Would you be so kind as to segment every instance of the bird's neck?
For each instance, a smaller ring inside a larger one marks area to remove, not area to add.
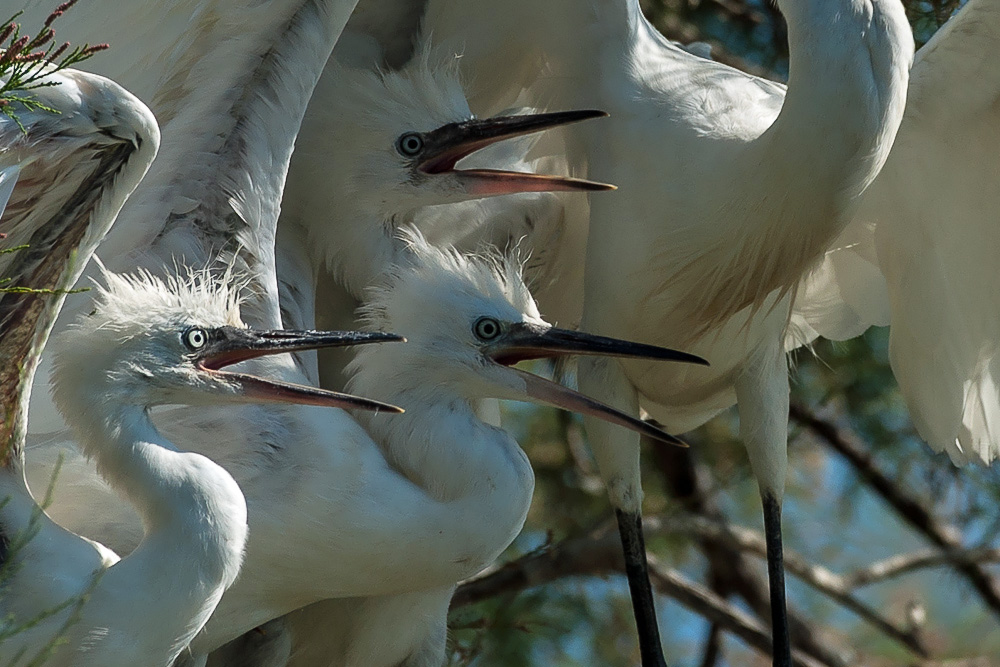
[[[325,256],[326,267],[355,298],[363,298],[366,288],[380,284],[389,268],[400,262],[402,246],[396,235],[402,221],[385,216],[374,215],[370,212],[359,210],[356,215],[338,215],[339,219],[349,222],[344,227],[329,225],[327,230],[314,224],[310,226],[310,236],[315,245],[315,251]]]
[[[801,191],[812,200],[821,192],[836,210],[846,209],[874,179],[886,159],[902,117],[913,50],[912,36],[901,5],[895,0],[838,0],[781,3],[788,21],[790,59],[788,88],[780,113],[771,127],[762,135],[750,159],[763,160],[764,172],[775,171],[772,186],[787,191]]]
[[[406,365],[399,362],[393,388],[388,388],[376,377],[366,377],[372,366],[365,364],[349,385],[352,392],[380,397],[406,407],[406,413],[397,415],[368,415],[362,418],[368,431],[381,446],[389,463],[447,509],[450,520],[449,532],[467,531],[455,544],[466,543],[471,551],[480,553],[486,563],[508,545],[523,525],[531,498],[534,481],[532,470],[526,456],[517,443],[508,433],[481,420],[472,401],[443,382],[428,381],[426,374],[412,373],[412,382],[406,382]],[[370,373],[382,377],[393,377],[380,373]]]
[[[229,584],[236,578],[246,536],[246,504],[238,485],[226,471],[203,455],[180,451],[156,429],[145,407],[122,404],[119,398],[79,393],[76,402],[62,394],[61,408],[85,453],[95,461],[98,471],[114,489],[134,505],[145,526],[143,544],[155,542],[157,548],[143,550],[141,544],[136,553],[153,553],[154,558],[163,558],[172,553],[180,559],[188,558],[204,580]]]
[[[852,218],[858,199],[883,166],[902,118],[913,46],[908,24],[899,2],[878,0],[873,3],[856,0],[783,2],[788,22],[790,56],[788,89],[780,112],[772,126],[733,163],[744,183],[744,205],[750,222],[757,227],[742,231],[778,244],[760,253],[750,272],[759,290],[756,305],[771,291],[796,283]],[[772,262],[769,257],[781,257],[781,262]]]
[[[392,464],[439,501],[448,502],[473,499],[512,500],[520,495],[530,497],[533,481],[530,465],[516,441],[505,431],[483,421],[477,413],[477,403],[438,386],[391,392],[386,398],[407,406],[405,413],[400,415],[372,415],[366,417],[368,430],[383,447]],[[351,391],[361,391],[353,383]]]
[[[711,175],[697,174],[690,190],[697,193],[688,227],[674,236],[661,255],[664,279],[649,290],[650,310],[670,312],[673,319],[686,322],[693,337],[714,329],[742,313],[759,312],[796,285],[851,220],[858,200],[884,163],[902,117],[913,41],[901,6],[895,0],[870,2],[857,0],[802,0],[781,5],[789,21],[790,73],[787,92],[778,116],[755,137],[706,137],[698,141]],[[746,100],[747,113],[768,114],[768,104]]]

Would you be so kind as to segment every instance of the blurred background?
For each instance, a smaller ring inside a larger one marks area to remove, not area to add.
[[[838,344],[822,341],[793,355],[788,484],[784,518],[787,582],[794,644],[812,665],[907,665],[961,667],[1000,666],[1000,467],[955,469],[945,455],[935,455],[917,438],[887,363],[887,329],[872,329],[862,338]],[[639,658],[626,582],[620,571],[619,546],[613,516],[577,418],[557,411],[507,404],[504,422],[527,450],[536,472],[535,502],[523,532],[494,569],[461,587],[450,615],[450,656],[452,665],[637,665]],[[738,420],[733,409],[686,437],[690,450],[643,444],[646,531],[665,651],[671,666],[769,665],[767,589],[759,499],[738,434]],[[771,79],[784,80],[788,69],[784,20],[769,0],[644,0],[643,9],[665,35],[678,42],[707,42],[715,59]],[[964,0],[903,0],[920,47]]]

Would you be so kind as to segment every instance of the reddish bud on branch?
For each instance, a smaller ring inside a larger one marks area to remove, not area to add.
[[[17,23],[11,22],[3,28],[0,32],[0,43],[6,41],[17,28]]]
[[[65,51],[69,48],[70,44],[69,42],[65,42],[49,55],[48,60],[50,63],[55,61],[60,58]]]

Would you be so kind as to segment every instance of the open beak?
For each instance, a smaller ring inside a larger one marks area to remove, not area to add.
[[[492,361],[507,368],[524,385],[519,389],[526,398],[581,414],[593,416],[661,441],[687,447],[683,441],[653,425],[556,383],[524,371],[510,367],[520,361],[569,355],[596,355],[614,357],[674,361],[707,365],[707,361],[695,355],[659,347],[566,330],[529,324],[518,324],[511,327],[486,349],[486,355]],[[512,389],[517,383],[511,382]]]
[[[386,333],[368,333],[348,331],[303,331],[281,330],[260,331],[235,327],[222,327],[215,330],[212,339],[200,350],[195,365],[202,371],[222,375],[237,386],[240,396],[254,402],[273,402],[403,413],[402,408],[370,399],[308,386],[261,378],[243,373],[224,371],[220,369],[240,362],[268,355],[324,348],[397,341],[406,341],[402,336]]]
[[[589,119],[608,116],[605,112],[594,110],[579,110],[528,115],[500,116],[447,124],[424,135],[424,148],[416,167],[425,174],[438,174],[453,172],[465,185],[470,195],[485,196],[530,192],[573,191],[603,191],[617,189],[612,185],[569,177],[487,169],[455,169],[456,163],[472,153],[503,140],[539,132],[548,129]]]

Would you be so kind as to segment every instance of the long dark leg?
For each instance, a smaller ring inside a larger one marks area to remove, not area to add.
[[[624,553],[626,571],[639,638],[641,659],[643,667],[667,667],[662,649],[657,621],[653,594],[650,583],[640,514],[615,509]]]
[[[785,595],[781,518],[782,504],[772,493],[764,493],[762,497],[769,583],[772,627],[772,651],[774,667],[791,667],[790,643]]]

